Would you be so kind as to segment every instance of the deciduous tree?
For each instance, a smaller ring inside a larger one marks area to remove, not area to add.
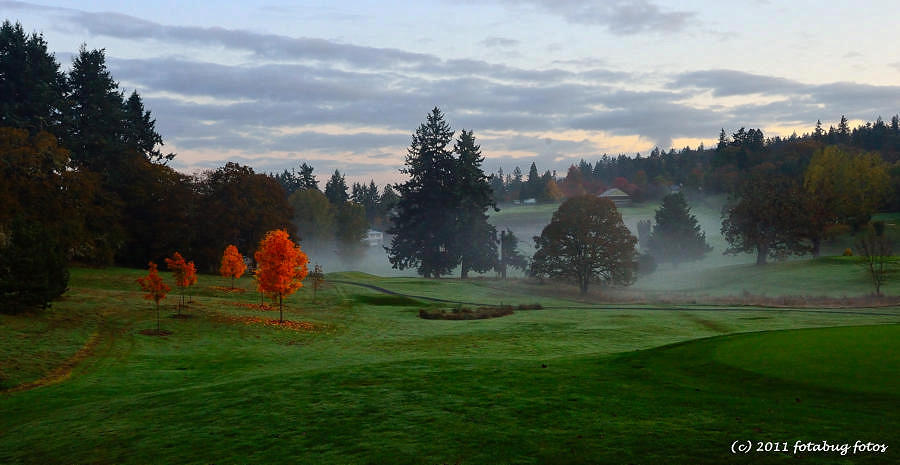
[[[336,226],[335,221],[336,208],[322,192],[316,189],[303,189],[292,194],[288,200],[294,212],[293,222],[297,229],[299,238],[308,250],[319,249],[334,238]]]
[[[154,301],[156,306],[157,314],[157,334],[160,334],[160,322],[159,301],[163,299],[171,289],[168,285],[164,283],[158,273],[157,265],[152,260],[149,264],[149,271],[148,275],[137,280],[143,291],[148,292],[144,296],[145,299]]]
[[[876,295],[881,296],[881,289],[894,270],[897,261],[892,256],[892,248],[889,238],[882,233],[880,235],[877,229],[873,231],[869,231],[857,239],[856,243],[857,255],[861,258],[862,262],[874,285]]]
[[[537,250],[533,258],[531,269],[532,275],[563,278],[574,281],[578,286],[582,294],[586,294],[591,281],[598,281],[628,285],[634,281],[637,264],[635,260],[637,240],[623,223],[622,218],[612,201],[592,195],[583,195],[568,199],[560,205],[549,223],[535,240]]]
[[[786,177],[775,174],[771,167],[761,166],[754,169],[741,185],[738,191],[723,211],[722,234],[731,246],[724,253],[731,254],[757,252],[757,265],[765,265],[767,258],[783,258],[792,254],[803,254],[811,251],[811,246],[805,240],[807,232],[804,215],[802,197],[799,184]]]
[[[186,289],[196,283],[196,269],[193,262],[187,262],[179,252],[175,252],[171,258],[165,258],[165,262],[168,270],[172,271],[177,285],[180,291],[181,299],[178,307],[179,315],[185,303],[185,293]]]
[[[302,282],[308,273],[307,263],[308,259],[299,246],[290,237],[286,230],[275,230],[267,233],[260,243],[254,256],[257,263],[256,274],[259,292],[276,296],[279,302],[280,314],[279,322],[283,322],[283,298],[292,294],[302,287]]]
[[[354,262],[358,260],[362,257],[364,250],[364,246],[363,240],[368,229],[368,225],[366,218],[365,208],[361,205],[353,202],[346,202],[338,206],[335,219],[336,227],[336,232],[335,236],[338,254],[341,259],[348,262]]]
[[[313,298],[313,302],[317,301],[316,300],[317,292],[324,282],[325,278],[323,268],[318,263],[314,266],[314,270],[309,274],[309,278],[312,280],[314,293]]]
[[[228,245],[225,250],[222,257],[220,269],[220,274],[224,277],[231,277],[231,289],[235,288],[234,283],[235,279],[241,277],[247,268],[242,256],[234,245]]]

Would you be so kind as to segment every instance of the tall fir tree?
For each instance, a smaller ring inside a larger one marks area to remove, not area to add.
[[[324,193],[331,203],[335,205],[341,205],[349,199],[346,182],[344,176],[336,169],[329,180],[326,184]]]
[[[520,195],[521,200],[540,197],[542,189],[541,180],[535,163],[532,162],[525,182],[521,190]]]
[[[488,221],[487,209],[491,207],[496,208],[491,187],[481,165],[484,159],[472,131],[462,130],[453,150],[458,155],[455,177],[455,196],[459,202],[457,213],[457,230],[456,237],[459,242],[457,247],[460,255],[461,278],[466,278],[469,271],[485,272],[496,267],[497,253],[496,230]]]
[[[448,147],[453,137],[453,132],[439,108],[435,107],[413,135],[402,172],[408,176],[408,180],[396,186],[400,196],[395,208],[392,227],[387,231],[392,237],[388,253],[392,266],[397,269],[417,268],[418,273],[426,277],[438,277],[449,273],[459,262],[457,246],[455,217],[447,213],[453,211],[457,204],[454,193],[453,180],[456,161]]]
[[[28,129],[32,134],[44,129],[58,136],[62,135],[61,120],[60,116],[65,106],[65,95],[67,91],[67,84],[65,76],[59,69],[59,64],[47,48],[47,44],[42,35],[36,34],[27,35],[21,24],[4,21],[0,29],[0,126]]]
[[[300,188],[305,189],[318,189],[318,182],[313,172],[313,167],[305,162],[300,165],[300,169],[298,177],[299,179]]]
[[[528,260],[518,249],[518,239],[508,227],[505,231],[501,231],[499,243],[500,243],[500,256],[495,269],[501,275],[502,279],[506,279],[509,266],[523,271],[527,269],[528,265]]]

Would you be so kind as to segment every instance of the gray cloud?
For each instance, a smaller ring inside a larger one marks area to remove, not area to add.
[[[511,39],[502,37],[492,36],[486,38],[478,43],[486,47],[495,48],[507,48],[514,47],[520,44],[520,40]]]
[[[527,4],[538,8],[546,12],[560,16],[570,23],[601,26],[615,34],[628,35],[648,32],[653,33],[670,33],[682,31],[695,13],[686,11],[667,11],[648,0],[609,0],[605,1],[575,0],[500,0],[504,3],[517,6]]]
[[[760,125],[770,122],[806,122],[846,115],[851,118],[872,119],[880,115],[894,114],[900,104],[900,86],[882,86],[845,82],[822,84],[809,84],[787,79],[729,70],[709,70],[686,73],[677,76],[669,85],[669,89],[682,89],[697,92],[709,92],[716,97],[761,95],[772,96],[783,96],[788,98],[769,104],[746,104],[733,109],[734,117],[744,121],[741,125],[756,121]]]
[[[179,150],[218,151],[243,154],[256,165],[256,155],[277,152],[322,158],[340,153],[401,162],[409,137],[432,106],[441,106],[454,128],[471,128],[478,134],[508,131],[515,135],[485,140],[485,153],[491,162],[519,163],[513,153],[533,153],[542,169],[564,169],[571,160],[594,158],[611,149],[588,142],[536,138],[528,133],[574,129],[639,137],[665,148],[677,137],[714,139],[720,128],[759,127],[775,123],[808,124],[841,116],[866,119],[895,114],[900,100],[900,87],[844,83],[811,85],[783,78],[723,69],[675,74],[664,88],[652,91],[623,91],[630,83],[647,84],[642,76],[606,69],[600,60],[560,60],[547,69],[527,69],[472,59],[442,59],[432,55],[339,43],[321,39],[296,38],[222,29],[163,25],[124,15],[42,7],[0,0],[0,6],[48,10],[62,18],[56,25],[74,24],[93,34],[135,40],[164,40],[167,47],[220,46],[250,54],[249,64],[229,65],[169,57],[130,59],[107,57],[114,76],[126,86],[138,89],[155,118],[162,136]],[[532,0],[532,5],[564,11],[645,12],[644,22],[631,18],[632,27],[654,27],[654,15],[670,15],[645,2],[592,5],[581,1],[555,2]],[[684,102],[707,93],[715,97],[747,97],[749,104],[700,108]],[[293,165],[289,159],[261,158],[260,169],[281,169]],[[325,124],[355,129],[345,136],[314,129]],[[756,96],[779,97],[776,103],[754,103]],[[320,163],[323,169],[342,166],[339,160]],[[305,128],[299,132],[283,133],[278,128]],[[371,169],[384,169],[384,165],[372,163]]]
[[[800,83],[786,79],[730,70],[705,70],[680,74],[670,85],[669,88],[693,88],[711,90],[713,96],[722,97],[760,93],[773,94],[784,94],[795,93],[803,87]]]

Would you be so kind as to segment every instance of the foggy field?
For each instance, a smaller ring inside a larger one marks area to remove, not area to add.
[[[278,316],[277,310],[261,311],[250,278],[238,280],[245,292],[226,293],[227,279],[203,275],[184,319],[173,319],[175,293],[168,297],[161,327],[174,333],[165,337],[138,334],[156,325],[152,303],[142,299],[134,282],[142,270],[112,269],[74,269],[69,292],[49,310],[27,315],[0,315],[0,389],[13,389],[0,395],[0,463],[233,463],[349,463],[534,463],[659,462],[721,463],[734,458],[728,450],[735,439],[772,440],[889,441],[900,428],[897,391],[900,308],[806,309],[586,303],[537,285],[513,281],[387,278],[356,272],[331,274],[314,304],[308,286],[287,300],[286,320],[308,324],[298,331],[260,323]],[[543,310],[522,310],[501,318],[475,321],[428,321],[417,317],[418,308],[451,309],[457,305],[385,293],[496,304],[543,304]],[[853,463],[887,463],[898,459],[891,448],[887,454],[857,457]],[[753,463],[783,463],[784,455],[753,455]],[[840,463],[841,456],[827,456],[822,463]],[[829,270],[800,263],[816,274]]]

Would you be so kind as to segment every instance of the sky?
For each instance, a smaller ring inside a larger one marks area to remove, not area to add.
[[[236,161],[267,173],[293,168],[306,161],[315,168],[321,185],[336,168],[353,181],[398,182],[411,135],[434,106],[440,107],[453,129],[473,129],[485,157],[485,171],[527,169],[533,160],[540,170],[558,170],[561,176],[570,164],[603,156],[715,143],[720,129],[761,128],[767,136],[809,132],[820,119],[827,129],[844,115],[854,123],[900,114],[900,48],[895,45],[900,6],[895,1],[837,2],[588,0],[298,1],[294,2],[204,1],[62,1],[24,2],[0,0],[0,18],[21,22],[26,30],[42,33],[65,70],[80,46],[105,49],[110,70],[126,93],[136,89],[155,118],[167,152],[178,153],[171,166],[187,174]]]

